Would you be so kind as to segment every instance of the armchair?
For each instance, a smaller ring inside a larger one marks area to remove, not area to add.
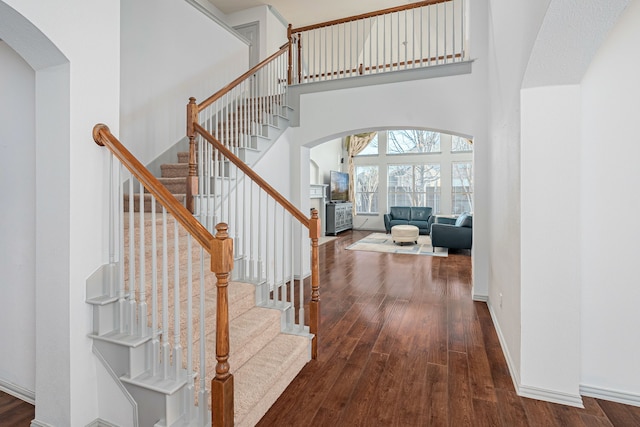
[[[431,226],[431,241],[433,247],[444,247],[454,249],[471,249],[472,245],[472,215],[469,213],[463,213],[456,219],[439,217]]]
[[[399,207],[395,206],[390,208],[390,213],[384,215],[384,221],[386,232],[390,234],[392,226],[399,225],[413,225],[419,228],[419,234],[424,235],[428,235],[430,231],[430,227],[432,222],[432,207]]]

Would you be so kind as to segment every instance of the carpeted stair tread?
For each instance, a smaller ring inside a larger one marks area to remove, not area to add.
[[[268,343],[263,349],[234,373],[235,405],[235,426],[254,426],[268,410],[288,385],[310,359],[309,347],[310,343],[308,338],[294,335],[280,334]]]
[[[268,309],[254,306],[254,307],[235,318],[230,323],[230,357],[229,361],[232,372],[238,370],[262,348],[280,333],[280,322],[281,314],[280,310]]]
[[[189,168],[188,163],[167,163],[161,165],[161,174],[163,178],[184,178],[188,176]]]

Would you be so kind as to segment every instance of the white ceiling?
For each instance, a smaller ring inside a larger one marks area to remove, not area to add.
[[[369,12],[416,2],[411,0],[320,0],[271,0],[267,1],[257,0],[208,0],[224,13],[228,14],[261,5],[271,5],[289,22],[295,27],[298,27]]]

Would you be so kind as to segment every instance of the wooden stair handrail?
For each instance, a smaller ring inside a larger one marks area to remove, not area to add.
[[[218,150],[241,171],[255,182],[269,195],[273,198],[288,211],[294,217],[308,229],[310,228],[310,220],[296,207],[283,196],[247,165],[198,123],[194,123],[194,130],[198,133]]]
[[[292,34],[313,30],[329,26],[341,24],[355,21],[402,11],[413,9],[436,4],[449,2],[453,0],[427,0],[400,6],[394,7],[348,17],[302,27],[290,29]]]
[[[181,204],[177,200],[158,179],[131,154],[110,131],[108,127],[104,124],[96,124],[93,129],[93,140],[100,146],[106,146],[118,159],[136,178],[174,217],[211,255],[212,253],[212,243],[214,239],[213,235]]]
[[[240,83],[267,65],[274,59],[289,49],[289,43],[286,43],[276,52],[237,78],[214,94],[205,100],[198,104],[198,113],[229,92]]]

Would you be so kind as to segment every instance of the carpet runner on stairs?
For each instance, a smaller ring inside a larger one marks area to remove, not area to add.
[[[235,385],[235,426],[251,426],[255,425],[298,373],[310,359],[310,339],[306,336],[290,335],[281,332],[281,317],[283,313],[279,310],[256,306],[255,285],[241,282],[231,282],[229,286],[230,352],[229,362]],[[215,355],[216,279],[214,274],[205,267],[205,289],[206,358],[207,386],[215,373],[216,360]],[[158,260],[162,259],[161,235],[163,226],[162,215],[157,215],[154,224],[151,213],[144,213],[145,258],[145,292],[147,296],[148,315],[151,316],[152,274],[152,231],[155,226]],[[182,275],[179,282],[180,302],[180,340],[183,347],[183,365],[186,366],[186,340],[188,282]],[[200,247],[193,243],[191,254],[194,274],[192,282],[193,306],[197,308],[200,295]],[[168,234],[166,238],[167,258],[170,262],[166,269],[169,280],[173,284],[174,270],[174,220],[167,214],[167,226]],[[185,272],[188,256],[186,232],[178,226],[178,257],[181,270]],[[193,343],[193,366],[197,372],[200,361],[199,341],[197,337]],[[133,237],[136,243],[140,241],[140,213],[134,216],[135,222]],[[171,307],[168,313],[169,329],[166,336],[173,337],[174,312]],[[194,337],[198,336],[200,321],[196,308],[192,322]],[[125,220],[125,252],[129,251],[129,238],[128,221]],[[129,288],[129,262],[124,263],[125,285]],[[204,266],[210,266],[210,256],[204,252]],[[157,275],[159,282],[162,275],[162,264],[158,262]],[[171,288],[167,300],[173,305],[174,292]],[[138,253],[135,258],[137,264],[139,257]],[[196,390],[200,386],[196,381]]]

